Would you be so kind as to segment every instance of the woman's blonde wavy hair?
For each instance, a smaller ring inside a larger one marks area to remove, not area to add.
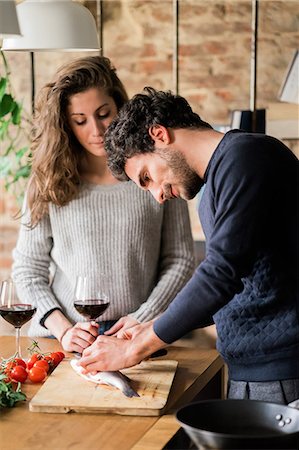
[[[31,228],[36,225],[48,211],[49,201],[58,206],[64,206],[78,194],[80,183],[79,163],[85,153],[73,134],[68,124],[66,110],[71,96],[95,87],[105,90],[106,94],[113,98],[118,110],[127,102],[128,97],[124,87],[117,75],[115,69],[108,58],[99,56],[90,56],[75,60],[59,69],[53,82],[44,86],[37,97],[36,108],[32,132],[32,159],[31,164],[32,170],[28,188],[27,199],[31,214],[30,224]]]

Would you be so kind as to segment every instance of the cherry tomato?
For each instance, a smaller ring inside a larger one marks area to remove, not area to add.
[[[49,356],[44,356],[43,359],[44,360],[48,363],[49,367],[49,369],[48,373],[50,373],[54,370],[56,366],[54,362],[53,358],[52,358]]]
[[[27,373],[26,369],[23,366],[17,365],[13,367],[10,374],[10,377],[13,381],[18,382],[24,383],[26,381],[27,377]]]
[[[33,367],[40,367],[42,368],[48,373],[50,367],[48,362],[44,359],[40,359],[42,360],[38,360],[34,363]]]
[[[11,380],[11,373],[14,367],[18,366],[23,367],[26,371],[26,366],[27,368],[25,361],[24,361],[20,358],[14,358],[8,362],[4,368],[4,372]]]
[[[50,356],[53,360],[55,366],[57,366],[60,362],[61,361],[60,356],[56,353],[58,352],[54,352],[50,354]]]
[[[14,359],[15,365],[22,366],[26,369],[27,367],[26,363],[23,359],[19,358],[16,358]]]
[[[63,352],[59,351],[55,353],[60,356],[60,361],[61,361],[65,358],[65,354]]]
[[[41,359],[40,355],[38,353],[34,353],[30,358],[27,363],[27,369],[30,370],[33,366],[37,360]]]
[[[46,371],[43,368],[39,367],[33,367],[29,370],[28,375],[28,377],[31,382],[36,383],[42,382],[46,377],[47,375]]]
[[[6,365],[4,369],[4,373],[9,376],[10,376],[11,371],[16,365],[17,364],[13,361],[9,361]]]

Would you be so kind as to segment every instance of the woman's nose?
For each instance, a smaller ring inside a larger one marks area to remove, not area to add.
[[[102,123],[95,120],[94,120],[92,124],[92,135],[95,136],[102,136],[104,134],[105,130],[105,128],[103,124]]]

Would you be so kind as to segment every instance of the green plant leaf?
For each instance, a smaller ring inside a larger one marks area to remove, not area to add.
[[[19,203],[22,199],[24,192],[24,182],[29,177],[31,169],[29,158],[30,154],[29,141],[30,128],[32,123],[32,117],[26,113],[21,102],[18,102],[12,93],[13,92],[10,80],[10,76],[11,72],[5,57],[4,53],[0,51],[0,56],[3,62],[4,74],[0,75],[0,170],[0,178],[3,179],[6,190],[13,194]],[[1,145],[3,141],[5,145]]]
[[[20,401],[24,401],[26,400],[26,396],[21,390],[21,385],[19,382],[16,389],[14,389],[11,382],[7,382],[4,380],[8,377],[4,374],[0,372],[0,408],[11,407],[15,406],[16,403]]]
[[[21,148],[21,149],[16,152],[16,157],[19,161],[28,151],[28,146],[24,147]]]
[[[14,109],[15,105],[15,101],[14,100],[10,94],[4,94],[0,104],[0,117],[3,117]]]
[[[26,165],[22,165],[19,169],[18,168],[14,176],[13,181],[17,181],[21,178],[28,178],[30,174],[31,169],[30,166]]]
[[[21,121],[22,106],[19,104],[15,102],[15,105],[12,111],[12,121],[14,125],[20,125]]]
[[[1,78],[0,81],[0,100],[1,102],[4,95],[6,88],[7,83],[7,79],[5,78]]]
[[[6,137],[9,125],[12,122],[9,120],[2,120],[0,123],[0,140],[4,140]]]

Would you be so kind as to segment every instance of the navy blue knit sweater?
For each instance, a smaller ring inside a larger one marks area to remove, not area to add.
[[[217,347],[228,366],[231,380],[264,381],[298,378],[299,347],[298,308],[298,187],[298,160],[288,148],[272,137],[233,130],[225,135],[216,149],[208,165],[204,179],[205,185],[199,208],[199,212],[206,239],[206,257],[185,287],[176,297],[166,311],[154,324],[155,333],[165,342],[171,343],[193,329],[203,327],[215,322],[218,334]]]

